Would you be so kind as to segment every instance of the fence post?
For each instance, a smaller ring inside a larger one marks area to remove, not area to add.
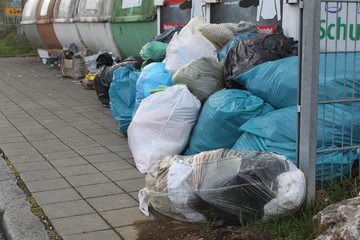
[[[302,10],[301,31],[300,64],[299,71],[300,75],[299,104],[299,116],[298,157],[300,169],[304,172],[307,184],[306,188],[307,192],[306,200],[308,204],[312,204],[315,196],[316,150],[317,131],[318,95],[318,85],[320,41],[320,20],[321,0],[303,0],[299,3],[303,6]]]

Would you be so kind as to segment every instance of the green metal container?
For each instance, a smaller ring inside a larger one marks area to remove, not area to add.
[[[121,0],[117,1],[113,1],[113,8],[112,15],[110,20],[113,37],[121,51],[121,52],[127,56],[138,56],[141,49],[151,38],[157,34],[157,26],[156,15],[157,11],[153,1],[147,0],[129,1],[131,0]]]

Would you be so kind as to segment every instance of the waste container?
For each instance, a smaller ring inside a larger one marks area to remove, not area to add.
[[[57,37],[62,46],[64,46],[73,43],[78,47],[80,51],[85,51],[86,47],[83,42],[78,31],[76,23],[74,19],[74,14],[76,10],[79,0],[57,0],[54,8],[53,15],[53,26]]]
[[[52,23],[54,6],[55,6],[55,0],[41,0],[39,6],[38,5],[37,18],[37,29],[39,33],[40,37],[48,49],[61,49],[62,47],[55,33],[54,28]]]
[[[359,51],[360,47],[359,23],[360,21],[360,6],[358,1],[327,1],[321,3],[320,20],[320,51],[349,52]],[[284,9],[283,27],[285,35],[292,37],[296,40],[299,40],[300,18],[300,7],[299,3],[294,4],[284,3],[283,9]]]
[[[22,20],[20,23],[23,30],[27,38],[32,45],[37,48],[46,48],[46,47],[39,34],[37,30],[36,23],[37,25],[37,13],[38,7],[40,3],[40,0],[28,0],[25,5],[22,14]]]
[[[138,56],[141,49],[153,36],[157,35],[156,8],[152,0],[135,1],[127,0],[119,0],[117,1],[113,1],[111,21],[111,28],[113,36],[121,51],[127,56]]]
[[[221,2],[210,4],[210,22],[213,23],[227,23],[225,22],[237,23],[241,21],[245,21],[250,22],[258,26],[259,30],[265,33],[272,33],[275,29],[277,24],[281,26],[282,21],[282,4],[283,0],[260,0],[255,1],[251,0],[222,0]]]
[[[114,54],[120,57],[124,56],[120,51],[112,35],[112,33],[109,20],[111,16],[111,9],[113,1],[109,0],[104,1],[98,0],[80,0],[78,4],[77,9],[75,13],[75,19],[77,27],[79,31],[80,37],[87,48],[91,51],[95,53],[102,51],[112,52]]]
[[[180,8],[180,4],[183,3],[183,0],[165,0],[165,4],[164,5],[160,7],[160,32],[163,32],[174,26],[183,26],[187,24],[190,21],[191,17],[191,8],[183,9]]]

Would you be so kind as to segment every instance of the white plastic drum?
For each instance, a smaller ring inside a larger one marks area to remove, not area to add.
[[[57,37],[62,46],[74,43],[78,47],[80,51],[86,51],[87,47],[82,40],[76,24],[74,16],[79,0],[57,0],[55,4],[54,11],[53,26]]]
[[[110,0],[102,1],[104,0],[80,0],[78,4],[76,13],[75,14],[75,19],[79,32],[81,38],[90,51],[95,53],[101,51],[106,51],[111,52],[119,57],[123,57],[123,55],[120,51],[113,37],[111,29],[109,20],[111,16],[112,1]]]
[[[39,48],[46,49],[45,45],[41,39],[36,26],[37,22],[37,13],[38,7],[40,3],[40,0],[28,0],[25,5],[22,13],[22,17],[21,26],[25,33],[25,35],[29,41],[34,47]]]

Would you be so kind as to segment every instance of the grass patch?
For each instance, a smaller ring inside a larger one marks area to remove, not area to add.
[[[16,25],[12,24],[4,24],[0,25],[0,57],[4,57],[25,56],[33,56],[37,54],[37,49],[32,46],[25,36],[18,34],[16,29]]]
[[[322,188],[317,189],[314,204],[310,207],[303,206],[295,213],[287,217],[261,222],[250,223],[243,228],[250,231],[267,232],[280,239],[302,240],[307,239],[312,239],[317,235],[313,231],[313,227],[312,220],[313,216],[326,207],[342,200],[358,196],[359,190],[359,185],[360,181],[358,176],[352,179],[344,178],[341,180],[334,180],[325,184]]]

